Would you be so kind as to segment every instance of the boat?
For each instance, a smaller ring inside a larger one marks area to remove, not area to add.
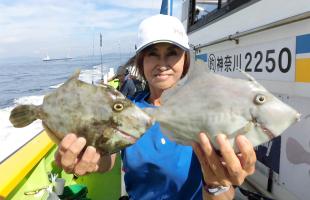
[[[49,55],[45,55],[47,56],[45,57],[41,60],[46,62],[49,61],[64,61],[72,59],[73,58],[69,56],[61,58],[50,58]]]
[[[43,61],[49,61],[50,59],[49,55],[48,55],[41,60]]]
[[[186,28],[190,39],[190,44],[195,51],[195,57],[204,61],[210,70],[231,77],[242,77],[236,68],[240,68],[254,77],[281,100],[292,106],[302,113],[302,120],[286,130],[282,135],[269,142],[255,148],[258,159],[254,175],[248,177],[242,186],[244,194],[249,194],[258,199],[302,200],[309,199],[310,193],[308,187],[310,183],[310,147],[310,65],[310,4],[308,0],[286,1],[276,0],[183,0],[181,20]]]

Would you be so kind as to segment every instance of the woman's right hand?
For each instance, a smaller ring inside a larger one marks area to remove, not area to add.
[[[68,173],[71,173],[80,176],[85,175],[89,173],[96,172],[99,170],[100,166],[99,166],[101,155],[97,152],[95,148],[88,145],[84,152],[84,149],[86,144],[86,140],[82,137],[78,137],[74,134],[67,134],[61,141],[58,146],[58,148],[55,154],[55,160],[57,165],[62,168]]]

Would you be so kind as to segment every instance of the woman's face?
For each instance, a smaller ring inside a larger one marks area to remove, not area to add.
[[[178,47],[172,44],[166,43],[159,43],[152,46],[145,50],[146,51],[144,55],[143,62],[143,68],[145,77],[149,85],[150,91],[159,90],[165,90],[175,85],[177,81],[181,78],[183,70],[185,58],[185,51]]]

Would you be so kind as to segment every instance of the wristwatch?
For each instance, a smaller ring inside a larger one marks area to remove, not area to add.
[[[205,191],[209,194],[213,196],[216,196],[228,191],[229,190],[231,186],[221,186],[211,187],[206,184],[204,180],[203,181],[203,187]]]

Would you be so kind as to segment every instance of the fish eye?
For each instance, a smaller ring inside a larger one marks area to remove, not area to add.
[[[121,111],[125,108],[124,107],[122,103],[115,103],[113,106],[114,111],[120,112]]]
[[[266,97],[263,95],[260,94],[256,96],[254,102],[259,105],[264,104],[266,100]]]

